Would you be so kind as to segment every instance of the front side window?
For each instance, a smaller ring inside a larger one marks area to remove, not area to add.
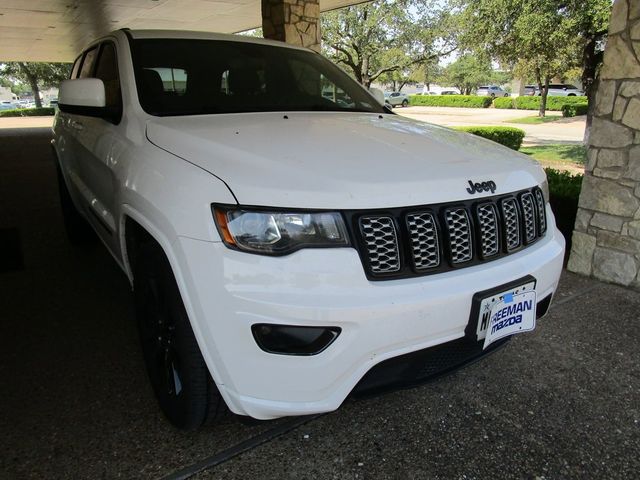
[[[78,78],[84,78],[91,77],[96,56],[98,50],[97,46],[86,52],[83,59],[82,64]]]
[[[117,59],[115,46],[111,43],[107,42],[102,45],[96,67],[94,77],[103,81],[105,92],[105,106],[112,112],[113,120],[117,123],[120,118],[122,107],[121,91],[117,63]]]
[[[69,78],[72,79],[76,78],[77,76],[81,61],[82,57],[82,55],[78,56],[74,62],[71,73]]]
[[[138,93],[142,108],[148,113],[159,116],[272,111],[357,111],[382,113],[383,109],[365,90],[332,63],[315,53],[294,49],[242,42],[175,39],[140,39],[132,42],[132,53]]]

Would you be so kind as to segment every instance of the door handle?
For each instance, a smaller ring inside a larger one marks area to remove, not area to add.
[[[84,127],[82,123],[78,121],[71,121],[70,126],[76,130],[83,130]]]

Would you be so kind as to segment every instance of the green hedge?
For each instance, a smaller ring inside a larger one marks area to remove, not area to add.
[[[496,98],[493,103],[495,108],[502,109],[512,109],[539,110],[540,106],[541,97],[537,96],[519,96],[521,97],[507,98]],[[561,111],[564,105],[587,104],[587,97],[583,96],[574,96],[570,97],[556,96],[549,96],[547,99],[546,109],[550,111]]]
[[[488,108],[492,102],[492,98],[488,96],[462,95],[412,95],[410,98],[410,104],[414,106],[432,106],[451,107],[474,108]]]
[[[578,203],[582,185],[583,175],[579,174],[573,175],[569,172],[546,168],[545,170],[548,180],[550,196],[549,201],[555,216],[557,226],[565,238],[567,244],[565,252],[565,263],[568,259],[568,255],[571,250],[572,236],[578,208]]]
[[[51,107],[43,107],[41,108],[20,109],[6,110],[0,111],[0,117],[16,117],[39,116],[51,116],[55,114],[55,109]]]
[[[566,104],[562,106],[562,113],[563,117],[574,117],[578,115],[586,115],[588,111],[588,103],[581,103],[579,104]]]
[[[514,98],[508,97],[502,97],[494,99],[493,104],[495,108],[502,109],[513,109],[514,107]]]
[[[525,135],[525,131],[518,128],[502,126],[479,127],[475,127],[455,127],[456,130],[464,131],[499,143],[514,150],[519,150]]]

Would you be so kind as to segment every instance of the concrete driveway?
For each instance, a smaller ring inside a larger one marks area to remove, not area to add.
[[[72,249],[64,237],[47,129],[0,129],[0,308],[0,393],[0,479],[81,479],[184,478],[217,479],[535,479],[636,478],[640,467],[640,364],[639,293],[565,273],[553,307],[534,332],[514,338],[503,350],[449,377],[420,387],[363,400],[349,400],[337,411],[317,418],[287,419],[247,427],[230,415],[220,425],[189,434],[173,430],[160,414],[147,381],[137,341],[128,282],[101,244]]]
[[[440,107],[417,107],[394,108],[395,113],[414,119],[446,126],[467,126],[492,125],[511,126],[523,129],[526,133],[523,145],[566,144],[582,144],[585,126],[585,117],[578,117],[562,119],[552,123],[533,125],[509,123],[509,120],[528,116],[537,117],[537,111],[523,110],[460,108]],[[0,118],[0,130],[4,128],[20,128],[51,127],[54,117],[25,117],[23,118]],[[553,116],[559,112],[551,112]]]
[[[510,123],[509,120],[525,117],[537,117],[537,111],[487,108],[463,108],[414,106],[405,108],[401,107],[394,109],[395,113],[410,118],[445,126],[511,126],[525,130],[526,135],[524,141],[526,145],[563,144],[582,143],[585,129],[585,116],[562,119],[555,122],[543,124],[528,124]],[[548,112],[552,115],[557,115],[559,112]]]

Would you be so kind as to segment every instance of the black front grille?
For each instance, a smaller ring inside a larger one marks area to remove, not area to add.
[[[514,252],[535,242],[546,232],[547,224],[542,191],[538,187],[511,194],[469,201],[375,212],[345,212],[357,234],[357,244],[368,278],[376,280],[432,274],[455,268],[465,267],[492,260]]]

